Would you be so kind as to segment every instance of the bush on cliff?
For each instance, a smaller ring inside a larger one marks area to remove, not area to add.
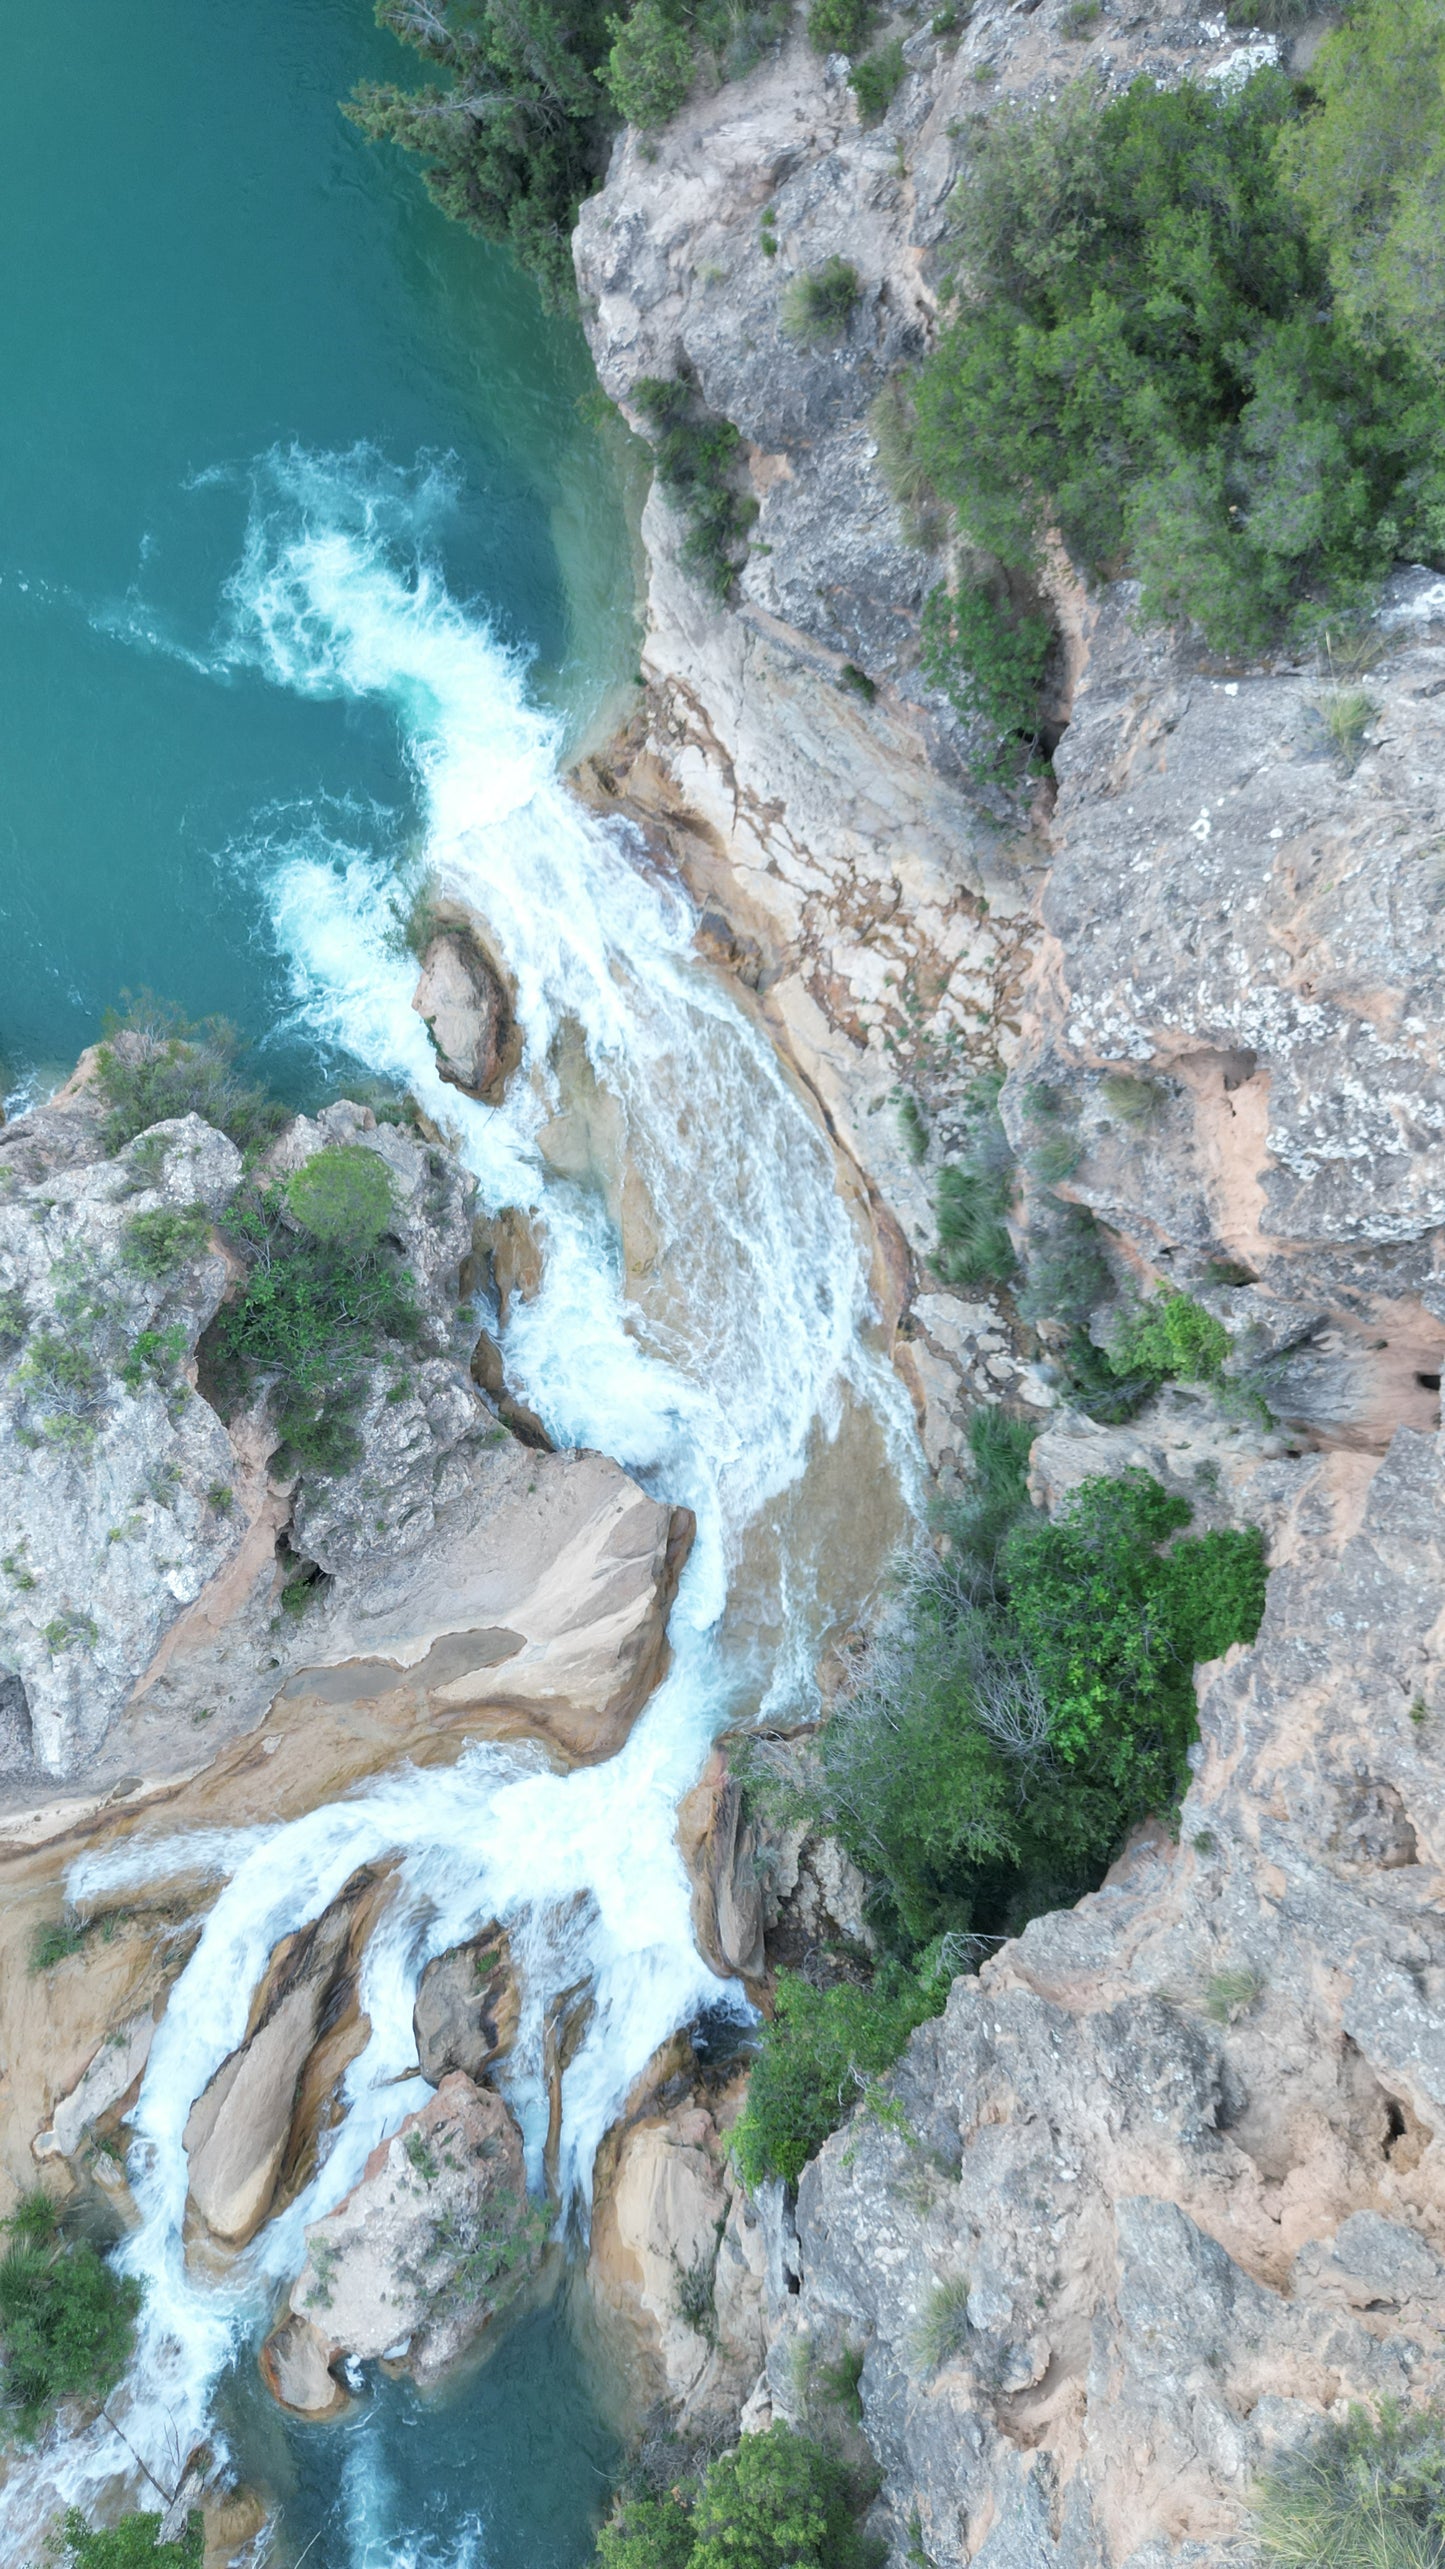
[[[135,2279],[119,2277],[89,2243],[64,2239],[55,2208],[42,2192],[25,2195],[4,2226],[9,2241],[0,2257],[0,2397],[23,2438],[29,2440],[43,2429],[60,2403],[70,2399],[101,2401],[119,2380],[131,2350],[142,2291]]]
[[[1004,564],[1031,570],[1053,528],[1095,579],[1136,570],[1146,615],[1195,617],[1218,649],[1253,649],[1363,606],[1396,556],[1445,559],[1445,393],[1427,365],[1389,329],[1383,306],[1366,345],[1330,292],[1329,264],[1282,169],[1302,108],[1284,74],[1266,69],[1236,89],[1187,82],[1163,91],[1144,79],[1113,100],[1087,79],[1039,109],[1002,108],[983,133],[954,199],[961,308],[916,383],[919,464],[955,507],[965,532]]]
[[[716,599],[727,599],[746,554],[747,535],[758,514],[757,502],[744,487],[743,440],[732,422],[708,411],[696,387],[683,378],[640,377],[633,385],[631,398],[654,432],[656,467],[659,478],[688,524],[681,559]]]
[[[275,1136],[287,1119],[287,1109],[240,1073],[242,1042],[234,1027],[218,1016],[198,1022],[144,991],[121,1012],[108,1011],[96,1058],[95,1085],[107,1111],[101,1132],[107,1152],[115,1153],[158,1122],[194,1113],[227,1135],[244,1152],[255,1151]]]
[[[766,2433],[745,2437],[736,2449],[710,2462],[694,2492],[682,2485],[661,2494],[625,2496],[597,2541],[598,2569],[868,2569],[875,2556],[857,2530],[848,2478],[840,2464],[822,2445],[777,2422]]]
[[[420,1325],[411,1276],[381,1235],[393,1212],[389,1178],[377,1155],[346,1144],[317,1153],[285,1186],[249,1188],[231,1207],[222,1227],[248,1269],[238,1298],[222,1307],[204,1340],[208,1387],[225,1415],[265,1393],[283,1444],[298,1467],[327,1474],[347,1469],[359,1450],[352,1421],[366,1365],[390,1347],[397,1352],[415,1340]],[[355,1162],[370,1161],[372,1171],[358,1172]]]
[[[1085,1482],[1049,1521],[1031,1507],[1026,1486],[1030,1427],[985,1410],[970,1429],[976,1477],[968,1496],[941,1515],[944,1548],[915,1562],[854,1686],[823,1728],[806,1816],[834,1833],[871,1880],[874,1921],[887,1954],[871,1988],[816,1989],[784,1975],[775,2020],[766,2026],[733,2147],[746,2182],[797,2174],[924,2017],[936,2011],[973,1935],[1016,1933],[1031,1917],[1095,1888],[1133,1825],[1178,1803],[1195,1728],[1194,1665],[1256,1635],[1266,1594],[1263,1543],[1257,1531],[1186,1534],[1191,1508],[1140,1471]]]

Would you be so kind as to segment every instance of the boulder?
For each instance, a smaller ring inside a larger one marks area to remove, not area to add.
[[[506,1932],[495,1920],[477,1937],[430,1960],[421,1973],[412,2022],[422,2074],[435,2086],[452,2070],[477,2080],[512,2048],[520,2012],[520,1997]]]
[[[625,2330],[630,2360],[689,2418],[734,2412],[755,2379],[767,2348],[764,2308],[766,2252],[761,2223],[725,2159],[724,2136],[744,2092],[741,2080],[706,2100],[692,2082],[682,2100],[629,2122],[599,2151],[588,2273],[601,2309]]]
[[[353,2003],[356,1966],[386,1883],[375,1868],[362,1868],[316,1922],[277,1945],[254,2000],[246,2040],[224,2060],[191,2109],[185,2130],[191,2204],[214,2239],[238,2247],[251,2238],[276,2206],[278,2182],[286,2168],[292,2179],[284,2193],[294,2193],[314,2155],[314,2129],[322,2106],[321,2082],[305,2078],[324,2021],[331,2032]],[[367,2029],[352,2007],[355,2038],[340,2054],[341,2067],[359,2048]],[[341,2068],[331,2059],[324,2092],[333,2091]]]
[[[262,2350],[262,2372],[281,2403],[311,2416],[328,2413],[335,2403],[335,2368],[344,2358],[402,2360],[421,2382],[434,2378],[516,2294],[540,2258],[546,2218],[528,2203],[520,2132],[502,2098],[455,2070],[444,2077],[433,2098],[372,2152],[360,2181],[330,2215],[308,2226],[306,2263],[290,2289],[288,2313]]]
[[[757,1828],[744,1814],[742,1790],[729,1773],[722,1752],[713,1751],[701,1778],[679,1805],[678,1840],[692,1884],[692,1915],[695,1938],[703,1957],[720,1977],[760,1978],[764,1971],[764,1885]]]
[[[36,2158],[73,2157],[89,2131],[123,2105],[129,2093],[137,2088],[149,2054],[157,2019],[149,2006],[105,2036],[78,2082],[55,2107],[50,2128],[37,2136],[31,2147]]]
[[[439,923],[424,948],[421,973],[411,1004],[423,1020],[436,1053],[439,1077],[485,1103],[498,1103],[521,1054],[521,1037],[502,970],[483,946],[476,924],[464,914],[445,904],[434,914]]]

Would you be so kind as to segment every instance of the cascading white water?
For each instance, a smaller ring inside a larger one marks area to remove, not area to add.
[[[204,2425],[215,2376],[302,2259],[302,2230],[355,2183],[369,2151],[430,2093],[414,2073],[412,2002],[421,1965],[495,1914],[510,1922],[525,1989],[523,2029],[507,2078],[536,2172],[545,2120],[540,2031],[544,1998],[586,1974],[596,1987],[595,2018],[565,2081],[561,2187],[583,2206],[596,2146],[627,2087],[668,2032],[725,1994],[695,1954],[675,1814],[719,1720],[748,1705],[804,1703],[836,1593],[846,1612],[859,1584],[827,1561],[826,1450],[846,1425],[877,1484],[872,1575],[901,1516],[888,1494],[912,1477],[911,1427],[892,1371],[870,1350],[860,1248],[824,1140],[760,1033],[692,951],[690,907],[617,827],[590,816],[557,780],[558,728],[527,696],[524,668],[447,591],[416,539],[439,505],[435,473],[407,480],[367,459],[270,458],[258,477],[245,555],[231,586],[218,672],[249,671],[302,695],[384,702],[396,714],[416,778],[428,870],[482,915],[514,975],[526,1056],[501,1108],[478,1107],[439,1083],[396,928],[395,856],[345,844],[316,817],[262,832],[244,858],[261,872],[303,1023],[324,1043],[405,1084],[459,1135],[484,1207],[526,1209],[546,1246],[542,1289],[512,1312],[503,1345],[509,1374],[559,1442],[601,1447],[698,1517],[698,1537],[671,1620],[672,1666],[624,1750],[609,1763],[559,1777],[530,1752],[476,1745],[452,1769],[400,1770],[287,1826],[178,1844],[135,1840],[79,1864],[71,1889],[87,1896],[203,1862],[226,1879],[193,1958],[171,1994],[133,2119],[132,2180],[144,2223],[120,2254],[148,2286],[138,2356],[116,2414],[130,2444],[163,2482]],[[398,1891],[368,1949],[360,1995],[372,2038],[347,2077],[348,2111],[312,2184],[216,2285],[186,2268],[184,2126],[192,2101],[243,2033],[251,1994],[277,1938],[317,1915],[360,1863],[398,1856]],[[550,1174],[537,1137],[557,1107],[553,1039],[579,1027],[593,1075],[623,1112],[628,1152],[657,1216],[662,1246],[646,1311],[627,1301],[618,1241],[596,1192]],[[25,2484],[84,2497],[127,2462],[105,2424],[10,2485],[4,2557],[25,2549]]]

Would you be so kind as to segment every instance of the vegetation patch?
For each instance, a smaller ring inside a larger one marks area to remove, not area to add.
[[[101,1132],[107,1151],[117,1153],[157,1123],[194,1113],[226,1134],[245,1153],[255,1153],[288,1121],[286,1108],[241,1074],[242,1041],[228,1021],[217,1017],[195,1022],[149,993],[140,993],[123,1013],[107,1012],[103,1039],[96,1055],[95,1085],[107,1110]],[[154,1183],[153,1172],[142,1172],[143,1183]]]
[[[858,102],[860,119],[864,125],[876,124],[885,115],[905,78],[907,70],[901,40],[895,38],[873,50],[852,66],[849,75],[849,84]]]
[[[821,55],[837,52],[852,55],[863,45],[873,25],[876,12],[872,0],[810,0],[806,23],[809,43]]]
[[[162,2518],[158,2513],[134,2512],[123,2516],[114,2526],[92,2529],[79,2509],[71,2508],[64,2519],[59,2556],[66,2569],[201,2569],[204,2552],[204,2521],[200,2510],[191,2511],[185,2532],[179,2540],[163,2542],[159,2539]]]
[[[822,1992],[784,1974],[733,2143],[746,2182],[774,2175],[791,2180],[897,2054],[914,2025],[937,2010],[974,1937],[1016,1933],[1032,1917],[1094,1889],[1136,1822],[1177,1808],[1197,1727],[1192,1668],[1257,1633],[1265,1596],[1264,1550],[1258,1531],[1187,1534],[1192,1510],[1140,1470],[1085,1482],[1049,1521],[1031,1506],[1026,1488],[1031,1426],[985,1409],[969,1430],[976,1477],[966,1497],[939,1514],[943,1545],[910,1565],[891,1614],[819,1738],[816,1776],[799,1813],[833,1832],[868,1876],[884,1960],[869,1988],[846,1984]]]
[[[1162,90],[1144,78],[1115,99],[1086,79],[1038,110],[1002,107],[985,129],[954,199],[961,310],[916,381],[920,460],[974,542],[1014,570],[1031,571],[1052,527],[1096,580],[1133,567],[1147,617],[1193,617],[1219,650],[1254,650],[1367,605],[1393,558],[1445,559],[1445,384],[1405,338],[1376,253],[1379,209],[1424,203],[1440,153],[1437,69],[1396,136],[1380,113],[1397,88],[1389,57],[1400,11],[1377,0],[1342,30],[1317,119],[1282,73],[1264,69],[1237,88],[1190,82]],[[1380,143],[1383,193],[1342,139],[1363,122]],[[1410,24],[1438,62],[1438,14],[1421,2]],[[1439,261],[1431,255],[1425,299],[1441,294]]]
[[[205,1208],[197,1204],[178,1209],[162,1208],[130,1217],[123,1230],[120,1255],[123,1268],[150,1281],[167,1280],[206,1248],[210,1226]]]
[[[268,1396],[283,1448],[300,1468],[328,1474],[347,1469],[359,1450],[353,1420],[368,1364],[381,1354],[415,1342],[420,1324],[412,1278],[377,1226],[393,1218],[389,1176],[378,1156],[348,1144],[322,1150],[284,1185],[248,1189],[230,1209],[223,1227],[248,1265],[247,1281],[237,1299],[223,1306],[206,1337],[206,1367],[214,1395],[226,1416],[262,1394]],[[379,1173],[386,1200],[370,1175],[360,1176],[353,1162],[366,1158]],[[310,1182],[298,1191],[302,1214],[293,1213],[292,1193],[309,1171]],[[320,1164],[335,1160],[345,1163],[338,1172]]]
[[[934,1262],[943,1281],[962,1288],[1004,1283],[1015,1274],[1017,1258],[1007,1224],[1016,1189],[1016,1164],[997,1109],[1003,1075],[986,1073],[973,1084],[965,1102],[968,1121],[965,1148],[938,1173],[935,1206],[940,1244]]]
[[[844,335],[862,293],[857,268],[836,254],[814,269],[802,271],[790,280],[783,297],[781,323],[785,335],[806,346],[819,347],[835,342]]]
[[[1225,1327],[1188,1294],[1165,1285],[1147,1302],[1126,1313],[1116,1327],[1106,1354],[1109,1368],[1117,1376],[1147,1377],[1155,1384],[1168,1380],[1216,1382],[1233,1343]]]
[[[872,2569],[877,2555],[856,2529],[854,2492],[842,2464],[821,2444],[778,2421],[762,2434],[744,2437],[736,2450],[711,2461],[693,2486],[684,2481],[658,2494],[625,2495],[597,2540],[597,2569]]]
[[[118,2276],[89,2243],[64,2239],[55,2207],[43,2193],[25,2195],[4,2226],[9,2241],[0,2260],[0,2398],[22,2440],[31,2440],[46,2426],[61,2402],[71,2399],[102,2401],[119,2379],[131,2351],[142,2292],[136,2279]]]
[[[1263,2479],[1258,2498],[1257,2536],[1264,2561],[1295,2569],[1438,2569],[1445,2556],[1445,2420],[1434,2407],[1410,2413],[1385,2400],[1376,2417],[1355,2406],[1344,2420],[1329,2423],[1305,2448],[1274,2463]]]
[[[657,475],[688,523],[681,559],[719,602],[729,598],[746,553],[747,535],[759,512],[755,497],[743,487],[745,461],[742,436],[733,423],[707,411],[694,386],[682,378],[638,378],[630,396],[654,432]]]

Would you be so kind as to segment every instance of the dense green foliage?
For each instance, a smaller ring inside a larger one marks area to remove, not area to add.
[[[313,1155],[286,1180],[284,1191],[287,1210],[314,1240],[359,1256],[375,1250],[396,1216],[390,1174],[379,1154],[358,1144],[334,1144]]]
[[[1384,2402],[1378,2420],[1355,2406],[1344,2420],[1329,2423],[1307,2447],[1272,2464],[1259,2493],[1257,2532],[1262,2559],[1288,2569],[1445,2569],[1445,2420],[1435,2408],[1408,2414]]]
[[[286,1119],[286,1109],[239,1073],[241,1042],[234,1028],[218,1017],[195,1023],[145,992],[121,1015],[110,1014],[96,1060],[95,1084],[107,1110],[102,1130],[106,1149],[114,1154],[159,1121],[195,1113],[225,1133],[244,1151],[254,1151],[275,1135]]]
[[[298,1466],[328,1473],[345,1469],[358,1451],[352,1421],[364,1366],[390,1344],[398,1354],[416,1336],[419,1323],[410,1275],[376,1233],[382,1196],[352,1170],[353,1146],[333,1146],[306,1165],[318,1175],[300,1198],[308,1214],[336,1227],[327,1237],[289,1217],[294,1177],[287,1186],[249,1189],[231,1208],[224,1227],[249,1269],[241,1294],[221,1309],[207,1337],[207,1362],[214,1394],[226,1412],[267,1389],[284,1446]],[[335,1183],[319,1164],[335,1158],[348,1164]],[[390,1219],[390,1184],[385,1185],[385,1208]],[[375,1156],[354,1148],[356,1159]]]
[[[1223,1325],[1187,1294],[1165,1286],[1150,1301],[1127,1312],[1115,1331],[1106,1354],[1110,1368],[1117,1376],[1145,1376],[1154,1380],[1215,1381],[1230,1350],[1230,1337]]]
[[[1028,1429],[988,1412],[971,1429],[977,1478],[969,1497],[946,1515],[947,1550],[917,1564],[853,1694],[837,1709],[820,1742],[822,1814],[879,1887],[880,1916],[895,1947],[912,1958],[939,1933],[1012,1930],[1038,1911],[1092,1887],[1137,1819],[1178,1799],[1194,1720],[1192,1665],[1256,1631],[1264,1595],[1263,1547],[1254,1533],[1177,1538],[1191,1512],[1143,1474],[1086,1483],[1052,1524],[1029,1508],[1025,1483]]]
[[[131,1217],[123,1230],[120,1263],[131,1271],[153,1281],[163,1281],[204,1249],[209,1235],[209,1222],[203,1206],[193,1205],[177,1209],[163,1207]]]
[[[852,66],[849,75],[849,84],[857,98],[861,120],[865,125],[876,123],[886,112],[906,76],[906,67],[901,40],[894,38],[873,50]]]
[[[657,474],[688,522],[681,557],[712,595],[721,600],[728,598],[746,551],[747,534],[758,513],[756,500],[745,487],[742,439],[734,424],[707,411],[694,387],[682,379],[642,377],[632,386],[632,399],[655,433]]]
[[[1195,617],[1218,648],[1251,648],[1365,605],[1394,556],[1445,557],[1445,409],[1439,384],[1408,347],[1377,332],[1367,348],[1330,301],[1327,263],[1283,174],[1281,146],[1301,112],[1284,74],[1263,70],[1236,90],[1188,82],[1164,91],[1145,79],[1110,101],[1085,80],[1040,109],[1002,108],[983,133],[955,199],[963,306],[916,383],[919,460],[973,539],[1007,566],[1033,567],[1046,529],[1056,526],[1084,566],[1099,577],[1130,563],[1142,579],[1145,614]]]
[[[945,692],[965,719],[983,726],[986,736],[973,762],[980,780],[1014,781],[1023,771],[1040,741],[1039,693],[1054,637],[1048,617],[1020,610],[981,587],[964,587],[953,593],[941,585],[926,598],[921,618],[921,660],[926,677]]]
[[[204,2521],[199,2509],[192,2512],[181,2540],[162,2543],[158,2538],[162,2519],[158,2513],[134,2512],[123,2516],[114,2526],[92,2529],[79,2509],[69,2509],[63,2524],[63,2559],[70,2569],[200,2569],[204,2551]]]
[[[1311,63],[1308,79],[1319,105],[1286,139],[1283,165],[1326,253],[1337,309],[1365,344],[1374,347],[1400,337],[1437,369],[1445,370],[1445,12],[1440,0],[1365,0],[1326,38]]]
[[[746,2184],[753,2186],[774,2175],[795,2183],[804,2166],[865,2091],[867,2080],[893,2065],[913,2028],[934,2010],[937,2003],[910,1974],[896,1967],[881,1972],[870,1987],[844,1981],[820,1991],[798,1974],[784,1971],[777,1976],[776,2008],[751,2075],[746,2105],[732,2133],[733,2156]]]
[[[678,112],[700,69],[726,80],[742,76],[785,31],[788,13],[784,0],[639,0],[623,15],[601,0],[377,0],[377,21],[424,58],[430,77],[418,88],[370,82],[359,85],[344,110],[369,140],[393,142],[421,157],[428,191],[447,215],[512,250],[552,308],[570,309],[576,298],[569,242],[580,205],[604,176],[610,140],[620,119],[651,129]]]
[[[863,44],[872,26],[875,14],[873,0],[810,0],[807,18],[807,36],[814,50],[824,55],[836,51],[852,55]]]
[[[90,2244],[63,2239],[54,2207],[42,2193],[25,2196],[5,2225],[9,2241],[0,2260],[0,2397],[23,2438],[32,2438],[45,2426],[62,2400],[102,2400],[120,2377],[130,2352],[142,2293],[136,2280],[118,2276]]]
[[[777,2422],[764,2434],[744,2437],[738,2447],[708,2464],[694,2493],[681,2486],[660,2495],[628,2496],[598,2538],[598,2569],[865,2569],[872,2555],[856,2529],[847,2477],[841,2465],[822,2445]]]
[[[613,41],[605,0],[377,0],[376,19],[422,56],[433,76],[417,89],[370,83],[358,87],[345,111],[370,140],[388,140],[422,156],[427,189],[446,214],[510,248],[536,280],[547,303],[566,308],[574,298],[570,240],[579,205],[602,177],[613,116],[600,77]]]

